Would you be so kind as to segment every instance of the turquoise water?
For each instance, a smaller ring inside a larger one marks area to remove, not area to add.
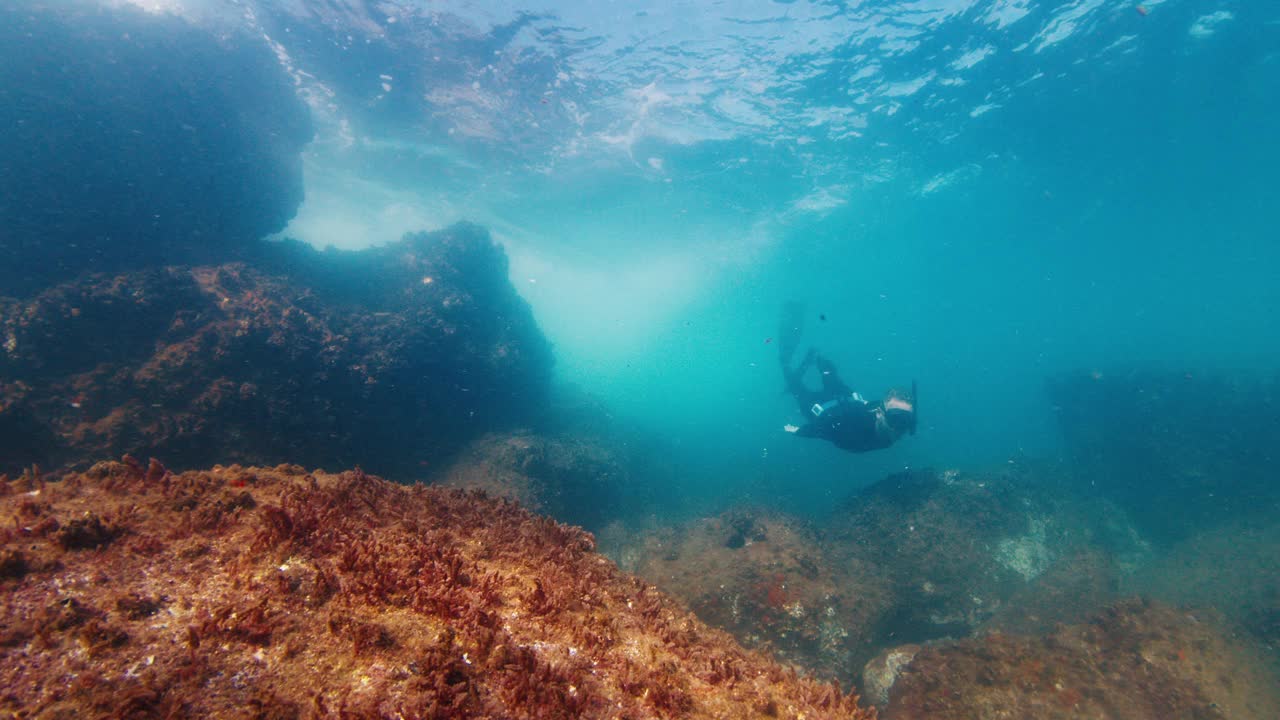
[[[720,507],[744,498],[810,513],[900,467],[975,467],[1055,454],[1058,435],[1042,383],[1055,372],[1155,366],[1175,370],[1274,368],[1280,349],[1278,270],[1280,66],[1280,7],[1265,2],[952,0],[888,2],[339,2],[317,3],[139,0],[131,5],[215,32],[246,31],[273,51],[310,107],[317,134],[304,155],[305,203],[284,234],[324,247],[361,248],[464,219],[482,223],[508,248],[512,279],[555,346],[560,379],[600,396],[620,420],[661,439],[693,507]],[[798,415],[782,389],[774,341],[780,307],[790,299],[808,306],[807,338],[835,361],[848,382],[870,398],[914,379],[920,384],[921,432],[886,451],[856,456],[781,432]]]
[[[974,466],[1054,453],[1056,436],[1043,378],[1064,370],[1117,371],[1130,367],[1259,369],[1273,367],[1280,345],[1275,318],[1280,260],[1273,237],[1280,204],[1274,123],[1280,109],[1280,11],[1266,3],[1226,2],[996,2],[936,0],[904,3],[484,3],[468,7],[403,3],[300,15],[263,5],[254,21],[286,50],[306,89],[324,88],[321,133],[308,157],[309,199],[287,234],[348,247],[388,240],[404,229],[468,218],[486,223],[509,248],[513,279],[557,348],[560,375],[602,397],[618,414],[672,442],[685,491],[713,505],[742,495],[799,510],[820,510],[831,500],[900,466]],[[797,416],[782,389],[772,344],[779,308],[788,298],[807,302],[809,339],[835,360],[849,383],[870,397],[915,378],[921,386],[922,432],[881,453],[854,456],[779,431]]]

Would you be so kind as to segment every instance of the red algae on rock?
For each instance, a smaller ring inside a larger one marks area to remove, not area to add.
[[[30,475],[0,483],[0,514],[11,520],[0,534],[0,710],[22,717],[437,717],[548,718],[767,717],[868,719],[875,715],[834,686],[802,678],[707,627],[656,589],[621,573],[595,551],[592,535],[531,514],[517,505],[474,492],[393,484],[357,471],[331,475],[286,465],[270,469],[234,466],[177,475],[125,458],[49,483]]]
[[[292,460],[312,466],[341,467],[360,462],[401,481],[423,478],[480,434],[537,415],[544,401],[553,358],[528,305],[509,283],[505,251],[482,228],[460,224],[435,233],[410,235],[393,244],[350,253],[322,253],[296,243],[265,244],[256,263],[139,268],[112,274],[90,274],[48,288],[25,300],[0,297],[0,472],[14,473],[34,463],[55,471],[86,469],[91,460],[131,453],[158,457],[171,467],[202,468],[219,461],[266,465]]]
[[[746,646],[771,650],[780,660],[799,666],[815,676],[848,682],[854,675],[859,658],[867,653],[878,624],[889,608],[888,586],[880,571],[865,563],[834,564],[824,552],[815,533],[799,520],[780,513],[738,509],[654,534],[647,539],[635,565],[637,573],[685,601],[706,623],[728,630]]]
[[[1179,610],[1141,600],[1127,600],[1111,606],[1086,623],[1064,627],[1044,638],[995,633],[918,649],[898,673],[882,716],[888,720],[965,720],[989,718],[1136,720],[1209,720],[1215,718],[1247,720],[1274,718],[1280,699],[1273,668],[1263,652],[1236,637],[1211,614]]]

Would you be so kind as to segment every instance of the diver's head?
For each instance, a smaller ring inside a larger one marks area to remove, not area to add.
[[[917,422],[914,398],[898,390],[890,390],[886,395],[882,403],[885,421],[897,436],[910,432],[914,433]]]

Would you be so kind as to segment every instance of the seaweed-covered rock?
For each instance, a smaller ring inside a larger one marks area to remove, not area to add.
[[[599,528],[621,512],[620,497],[627,475],[625,460],[611,446],[586,436],[567,434],[544,434],[525,429],[507,433],[489,433],[473,442],[442,478],[444,485],[483,490],[496,496],[514,500],[531,509],[548,514],[556,519],[592,529]]]
[[[509,284],[505,253],[482,229],[461,224],[443,232],[408,236],[397,244],[358,253],[321,253],[296,245],[275,246],[257,270],[242,264],[154,269],[92,276],[53,287],[26,301],[0,299],[0,429],[0,471],[12,472],[31,462],[50,469],[81,465],[90,458],[127,453],[156,456],[173,466],[192,467],[223,461],[275,463],[289,458],[313,466],[359,465],[401,478],[426,475],[477,435],[527,419],[542,403],[550,376],[551,352],[528,307]]]
[[[1259,641],[1274,649],[1280,646],[1280,518],[1274,517],[1266,522],[1240,522],[1218,526],[1195,534],[1173,545],[1125,579],[1126,590],[1151,596],[1180,605],[1212,606],[1241,627],[1253,633]]]
[[[861,680],[861,687],[864,694],[864,699],[879,709],[883,709],[888,704],[889,694],[899,675],[921,649],[920,645],[908,644],[886,649],[867,662],[863,669]]]
[[[890,720],[1004,718],[1131,720],[1261,720],[1274,717],[1280,698],[1274,667],[1263,653],[1236,635],[1208,613],[1183,611],[1135,599],[1115,604],[1086,623],[1064,627],[1046,638],[995,634],[919,648],[897,674],[881,717]]]
[[[620,419],[598,398],[577,385],[562,383],[553,384],[539,417],[527,427],[485,434],[470,444],[447,470],[432,476],[432,481],[456,487],[480,489],[496,496],[515,500],[527,507],[597,533],[606,532],[631,548],[625,526],[668,510],[680,476],[671,463],[669,439],[643,427]]]
[[[1009,594],[980,626],[983,631],[997,630],[1010,633],[1037,634],[1051,631],[1060,624],[1081,622],[1121,596],[1133,566],[1126,563],[1123,555],[1114,554],[1114,548],[1067,543],[1042,573]]]
[[[879,622],[888,609],[890,599],[883,569],[869,563],[832,564],[813,530],[796,519],[772,512],[736,509],[720,515],[652,533],[645,540],[636,560],[636,573],[684,600],[705,622],[727,630],[749,647],[769,648],[777,657],[820,677],[851,681],[861,659],[868,653]]]
[[[0,4],[0,229],[0,295],[23,297],[86,272],[112,272],[170,264],[207,264],[236,259],[268,233],[283,228],[303,199],[301,151],[312,135],[311,119],[290,78],[262,38],[240,33],[217,33],[192,26],[173,15],[79,0],[52,3],[10,2]]]
[[[1143,551],[1122,513],[1075,493],[1047,468],[1026,467],[988,473],[914,471],[895,474],[856,494],[831,517],[825,541],[827,555],[838,565],[879,568],[888,579],[892,608],[881,624],[879,642],[916,642],[950,636],[965,636],[990,622],[1013,627],[1039,627],[1080,617],[1114,598],[1116,582],[1112,563]]]
[[[964,636],[989,628],[1036,632],[1085,618],[1119,597],[1122,579],[1147,555],[1122,513],[1104,503],[1077,494],[1049,467],[1026,467],[977,474],[919,471],[896,474],[851,496],[820,531],[783,514],[740,509],[673,527],[651,530],[612,549],[628,568],[684,600],[705,622],[730,631],[747,646],[769,648],[779,657],[817,675],[851,683],[875,655],[900,644]]]
[[[234,466],[174,475],[154,461],[147,465],[125,458],[49,484],[31,475],[0,483],[0,517],[15,518],[0,533],[0,711],[34,717],[119,717],[512,718],[790,718],[868,720],[875,716],[835,686],[801,678],[706,626],[656,589],[620,572],[596,552],[590,534],[533,515],[512,503],[457,489],[396,485],[357,471],[327,476],[287,465],[271,469]],[[69,528],[95,527],[92,544],[63,542]]]

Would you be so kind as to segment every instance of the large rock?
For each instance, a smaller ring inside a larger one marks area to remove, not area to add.
[[[135,8],[107,9],[103,3],[71,0],[53,3],[9,2],[0,4],[0,229],[0,296],[23,296],[89,271],[110,272],[146,266],[226,262],[236,258],[266,234],[285,227],[303,198],[300,151],[312,136],[310,118],[289,77],[263,39],[235,33],[215,35],[168,14],[147,13]]]
[[[837,566],[878,567],[887,577],[893,606],[881,623],[879,642],[918,642],[944,637],[963,637],[992,622],[1005,627],[1038,627],[1080,617],[1115,597],[1114,563],[1139,557],[1144,548],[1121,512],[1071,490],[1048,467],[1014,466],[1001,472],[976,473],[913,471],[895,474],[854,495],[832,517],[826,538],[827,554]]]
[[[397,485],[357,472],[312,475],[293,465],[267,469],[232,467],[173,475],[156,463],[144,466],[127,458],[51,484],[29,477],[0,482],[0,516],[13,519],[0,534],[0,711],[30,717],[369,718],[790,718],[868,720],[874,716],[834,686],[800,678],[763,656],[744,650],[650,586],[622,573],[594,551],[590,534],[530,514],[512,503],[458,490]]]
[[[897,669],[882,717],[886,720],[972,720],[976,718],[1032,718],[1051,720],[1094,718],[1101,720],[1262,720],[1275,717],[1280,698],[1274,666],[1263,652],[1236,636],[1210,613],[1184,611],[1132,599],[1109,607],[1086,623],[1064,627],[1045,638],[997,634],[906,650],[907,663]]]
[[[647,534],[634,556],[634,571],[661,588],[683,599],[703,621],[729,631],[747,647],[768,648],[779,658],[819,677],[850,682],[878,637],[878,626],[890,608],[891,598],[884,568],[868,563],[833,563],[812,528],[795,518],[779,513],[742,508]]]
[[[298,245],[273,246],[256,270],[242,264],[157,269],[94,275],[49,289],[29,300],[0,299],[0,471],[12,471],[35,462],[48,469],[81,466],[92,458],[125,453],[154,456],[173,466],[194,467],[221,461],[276,463],[289,458],[313,467],[358,465],[403,479],[430,474],[475,436],[528,419],[542,405],[551,369],[551,353],[528,308],[509,283],[506,256],[481,228],[461,225],[442,232],[416,235],[382,248],[355,253],[320,253]]]
[[[672,494],[679,491],[678,474],[671,465],[669,440],[626,420],[619,420],[599,398],[575,384],[558,382],[549,390],[542,414],[529,426],[484,434],[464,449],[446,471],[432,476],[432,481],[456,487],[482,490],[494,496],[515,500],[530,509],[627,543],[628,533],[615,533],[642,518],[668,513]]]
[[[727,630],[749,647],[769,647],[777,656],[819,676],[852,683],[865,664],[878,653],[900,644],[966,636],[991,628],[1040,633],[1062,622],[1078,622],[1118,598],[1122,578],[1148,555],[1122,514],[1106,504],[1076,493],[1049,467],[1018,466],[998,472],[972,473],[920,471],[898,473],[854,494],[818,529],[780,513],[741,509],[671,527],[652,529],[614,550],[625,566],[687,602],[704,621]]]
[[[1219,526],[1191,536],[1175,544],[1127,579],[1126,590],[1152,596],[1181,605],[1211,606],[1273,648],[1280,647],[1280,566],[1276,563],[1280,546],[1280,518],[1274,518],[1269,522],[1238,522]]]
[[[628,479],[625,458],[610,445],[587,435],[563,433],[543,433],[522,429],[512,432],[486,434],[469,445],[456,462],[440,479],[444,484],[463,488],[483,490],[492,495],[509,499],[562,521],[592,529],[599,529],[623,512],[621,500]]]

